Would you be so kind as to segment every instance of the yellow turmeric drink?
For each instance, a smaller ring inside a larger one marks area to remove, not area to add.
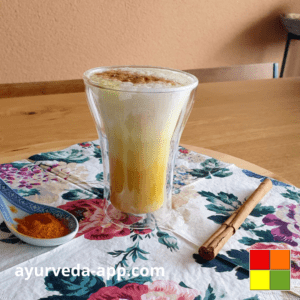
[[[140,142],[130,139],[125,143],[116,138],[114,143],[114,147],[110,154],[110,166],[111,202],[116,208],[124,212],[138,214],[151,212],[157,210],[164,203],[164,192],[166,177],[166,172],[169,150],[169,140],[158,140]],[[121,151],[117,149],[123,149],[126,151]]]
[[[95,105],[93,109],[98,111],[102,118],[109,150],[110,195],[110,199],[113,206],[123,212],[135,214],[143,214],[158,210],[162,205],[166,197],[166,181],[171,141],[180,115],[190,96],[190,90],[182,89],[174,93],[174,89],[190,84],[190,77],[164,69],[124,68],[95,73],[90,78],[93,83],[104,88],[91,88],[92,93],[94,93]],[[98,133],[103,135],[101,127],[97,124]],[[97,116],[94,115],[97,123]]]

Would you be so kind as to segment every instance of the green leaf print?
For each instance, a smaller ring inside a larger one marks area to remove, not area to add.
[[[239,208],[242,204],[235,195],[223,192],[219,192],[218,195],[208,191],[197,192],[202,196],[205,197],[207,201],[211,202],[213,204],[204,205],[207,209],[218,214],[214,216],[210,216],[207,218],[218,224],[222,224],[229,216]],[[260,202],[249,215],[256,217],[261,217],[270,213],[274,213],[276,209],[272,206],[262,206]],[[247,218],[241,226],[245,231],[253,230],[258,227],[255,223],[251,221]],[[250,241],[243,241],[248,243]]]
[[[181,286],[185,288],[189,288],[190,289],[190,287],[188,287],[185,283],[181,281],[179,284],[179,286]]]
[[[218,224],[222,224],[227,220],[229,216],[216,215],[214,216],[210,216],[207,218],[213,221]]]
[[[247,230],[252,230],[258,227],[257,226],[254,222],[250,221],[247,217],[244,222],[243,222],[241,226],[244,230],[249,231]]]
[[[288,189],[286,189],[287,192],[286,193],[282,193],[281,195],[286,198],[293,200],[294,200],[298,203],[300,203],[300,193],[295,192]]]
[[[91,274],[86,276],[80,268],[79,273],[76,268],[74,268],[76,272],[76,276],[72,275],[72,269],[69,269],[68,276],[64,275],[60,269],[58,274],[54,274],[51,270],[45,278],[44,277],[44,282],[46,286],[46,290],[51,291],[59,292],[63,297],[61,298],[62,300],[64,296],[69,297],[74,297],[71,299],[77,299],[77,297],[81,297],[85,296],[86,300],[90,294],[94,293],[100,289],[105,286],[102,278]]]
[[[218,193],[218,195],[216,195],[210,192],[204,191],[200,191],[202,192],[198,192],[201,196],[205,197],[207,201],[208,201],[214,204],[210,204],[204,206],[209,210],[222,215],[224,215],[217,218],[213,218],[209,217],[211,219],[217,223],[218,223],[222,220],[224,220],[222,224],[225,220],[224,216],[229,216],[241,206],[241,203],[235,195],[222,192]]]
[[[25,190],[21,189],[16,191],[19,193],[17,194],[19,194],[23,197],[27,197],[35,195],[40,195],[40,191],[36,189]]]
[[[133,242],[137,239],[142,240],[143,239],[141,235],[141,234],[136,233],[136,234],[131,235],[130,238],[131,238]]]
[[[258,295],[254,295],[256,296],[249,298],[243,300],[259,300],[259,299]]]
[[[214,300],[216,299],[216,295],[213,293],[213,289],[210,284],[209,285],[206,291],[205,296],[203,299],[204,300]]]
[[[11,167],[17,168],[19,170],[25,166],[30,164],[32,163],[27,162],[29,163],[20,163],[14,162],[10,164],[13,166]]]
[[[99,173],[96,175],[96,180],[99,181],[103,181],[104,176],[103,178],[103,172]]]
[[[138,253],[138,257],[143,260],[149,260],[139,252]]]
[[[72,149],[70,150],[60,151],[43,153],[31,156],[29,159],[35,161],[59,161],[69,163],[73,163],[71,162],[78,163],[83,163],[89,160],[89,157],[87,157],[83,154],[83,150]]]
[[[157,233],[158,238],[159,236],[158,242],[164,245],[169,249],[170,249],[172,253],[172,251],[175,250],[175,251],[179,249],[177,243],[177,238],[173,236],[171,236],[167,233],[159,230]]]
[[[217,203],[220,201],[231,206],[233,209],[237,209],[238,207],[242,205],[242,204],[235,195],[226,193],[224,192],[219,192],[218,195],[216,195],[211,192],[206,191],[202,191],[197,193],[206,198],[206,200],[212,203]]]
[[[71,201],[75,200],[86,199],[91,199],[95,198],[95,195],[86,191],[79,189],[73,189],[75,190],[70,190],[62,195],[62,198],[65,200]]]
[[[130,247],[125,250],[119,250],[111,252],[107,252],[114,257],[117,257],[121,255],[123,255],[122,259],[115,265],[115,269],[116,269],[120,266],[121,267],[128,267],[127,260],[130,256],[131,257],[133,262],[136,262],[137,258],[139,258],[143,260],[149,260],[142,254],[149,254],[149,252],[147,252],[139,247],[139,241]]]
[[[206,197],[206,200],[211,201],[209,202],[215,203],[217,199],[218,200],[219,199],[216,195],[210,192],[206,191],[200,191],[202,192],[197,192],[204,197]]]
[[[259,239],[257,240],[247,237],[243,237],[242,239],[238,240],[241,243],[245,245],[251,246],[252,245],[259,242],[262,243],[278,243],[281,241],[275,241],[273,235],[272,235],[270,230],[260,231],[262,230],[253,230],[251,231],[259,237]]]
[[[94,157],[99,159],[99,163],[102,164],[102,153],[100,148],[98,148],[95,144],[94,147]]]
[[[211,211],[213,211],[217,213],[221,213],[228,216],[232,213],[228,213],[231,212],[232,212],[236,209],[228,208],[224,207],[226,206],[221,205],[217,206],[219,205],[210,204],[205,206],[207,207],[206,208]]]
[[[249,252],[243,249],[241,250],[231,249],[233,250],[226,251],[226,253],[230,256],[229,260],[235,264],[244,268],[244,269],[249,270]]]
[[[210,284],[209,285],[205,293],[205,295],[203,299],[204,300],[214,300],[216,299],[216,295],[213,293],[213,289]],[[195,296],[194,300],[200,300],[203,298],[200,295],[196,297]]]
[[[224,192],[220,192],[219,194],[218,192],[218,197],[223,203],[233,205],[234,202],[237,202],[238,204],[242,204],[241,203],[235,195],[226,193]]]
[[[221,178],[230,176],[234,173],[229,171],[229,169],[221,167],[221,162],[213,158],[209,158],[211,159],[207,159],[200,165],[204,168],[198,169],[191,169],[193,170],[187,173],[189,173],[193,176],[195,176],[199,178],[203,178],[210,179],[214,176],[217,177],[221,177]]]
[[[222,177],[220,178],[227,177],[233,174],[233,172],[227,172],[230,171],[229,169],[225,168],[221,170],[220,170],[215,173],[213,173],[213,176],[218,177]]]
[[[262,206],[262,204],[260,203],[256,205],[256,206],[250,214],[252,216],[256,217],[260,217],[264,216],[268,214],[271,214],[275,212],[275,208],[272,206]]]
[[[209,173],[210,172],[204,169],[191,169],[193,170],[187,173],[191,174],[191,175],[199,178],[203,178],[210,179],[212,178]]]

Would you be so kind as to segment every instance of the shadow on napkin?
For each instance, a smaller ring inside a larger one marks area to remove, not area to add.
[[[249,278],[249,266],[241,266],[233,262],[228,260],[228,259],[225,255],[219,254],[218,254],[214,260],[208,261],[204,259],[199,255],[197,254],[193,254],[193,257],[198,264],[205,268],[215,268],[215,271],[220,272],[229,272],[234,270],[235,268],[237,279],[241,280]]]

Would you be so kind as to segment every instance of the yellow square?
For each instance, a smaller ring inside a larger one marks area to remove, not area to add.
[[[268,270],[250,270],[250,290],[270,290],[270,271]]]

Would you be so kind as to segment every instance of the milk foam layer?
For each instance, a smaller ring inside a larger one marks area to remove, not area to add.
[[[154,90],[161,89],[161,84],[150,85],[146,82],[148,93],[132,92],[132,87],[136,84],[131,84],[130,91],[125,91],[106,89],[91,86],[95,106],[102,119],[109,145],[111,202],[118,209],[124,212],[138,214],[153,212],[161,207],[166,197],[166,174],[171,140],[178,120],[190,97],[191,89],[180,89],[176,92],[171,92],[174,87],[163,87],[170,92],[156,93],[148,92]],[[190,83],[188,76],[179,72],[175,74],[169,71],[163,75],[166,70],[156,69],[150,70],[137,70],[142,74],[153,75],[175,81],[182,86]],[[101,130],[100,120],[96,119],[98,130]],[[116,82],[124,90],[124,82]],[[117,84],[112,79],[108,81]]]
[[[193,76],[186,73],[174,70],[168,69],[151,68],[135,67],[117,67],[108,69],[104,68],[100,68],[94,69],[87,75],[91,83],[98,86],[105,88],[109,88],[119,90],[153,92],[153,90],[162,91],[170,91],[170,89],[176,89],[186,87],[192,84],[197,84],[197,79]],[[137,83],[128,81],[123,81],[111,78],[103,77],[102,78],[101,73],[105,73],[107,71],[112,71],[128,73],[134,74],[138,76],[143,76],[147,78],[155,77],[163,80],[156,80],[158,81],[151,80],[142,83],[140,82]]]

